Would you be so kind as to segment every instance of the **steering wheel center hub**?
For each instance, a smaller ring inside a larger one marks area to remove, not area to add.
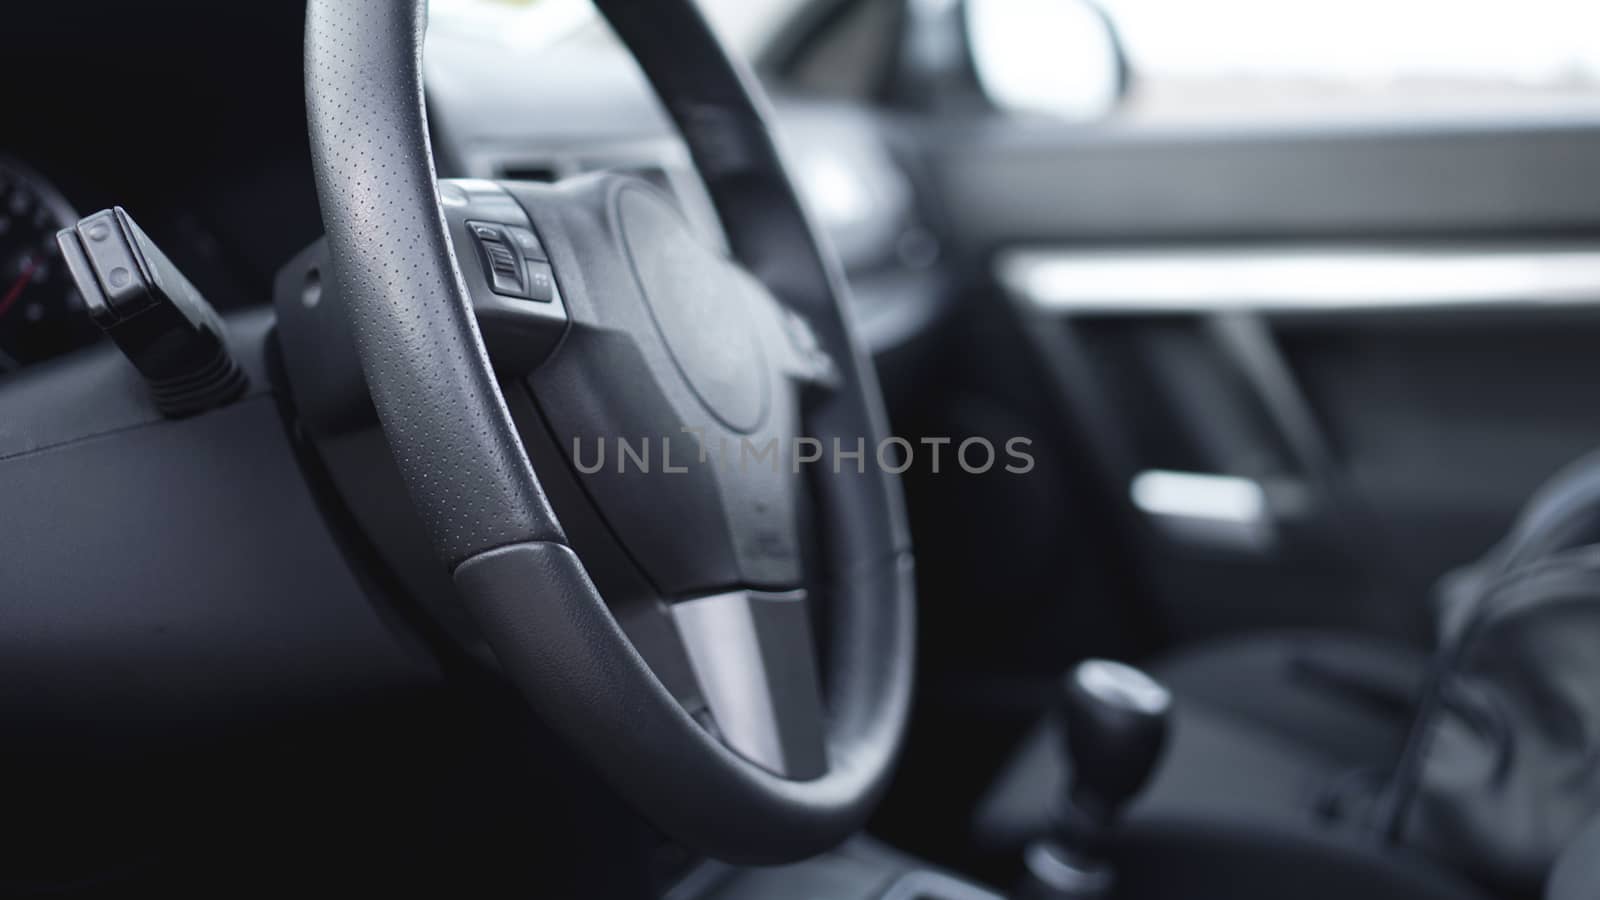
[[[729,267],[693,238],[682,218],[661,199],[642,187],[626,187],[617,198],[617,212],[625,250],[654,323],[678,371],[706,410],[728,429],[745,434],[756,432],[768,412],[770,387],[766,362],[745,301],[746,293],[733,280]]]

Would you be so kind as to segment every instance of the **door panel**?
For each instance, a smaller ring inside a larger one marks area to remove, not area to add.
[[[1144,604],[1173,642],[1280,625],[1338,627],[1429,641],[1433,632],[1430,587],[1442,573],[1485,552],[1542,479],[1600,443],[1600,419],[1588,409],[1600,378],[1600,130],[1590,123],[1537,121],[1370,128],[1225,131],[1071,128],[998,119],[930,140],[930,180],[962,248],[988,270],[1000,296],[973,297],[973,305],[1014,315],[1043,376],[1012,391],[1040,391],[1053,402],[1052,414],[1090,459],[1108,505],[1075,513],[1112,522],[1129,549],[1134,576],[1125,602]]]
[[[1591,411],[1600,383],[1595,349],[1600,346],[1600,308],[1557,310],[1534,308],[1516,312],[1438,314],[1375,320],[1352,317],[1284,328],[1280,341],[1334,446],[1350,487],[1376,515],[1374,523],[1411,591],[1421,590],[1443,570],[1480,554],[1505,531],[1511,519],[1537,486],[1563,465],[1600,446],[1600,418]]]

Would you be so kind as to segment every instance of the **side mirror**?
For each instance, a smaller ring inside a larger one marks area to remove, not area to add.
[[[1076,122],[1094,121],[1110,114],[1126,95],[1129,85],[1129,67],[1120,36],[1106,12],[1091,0],[965,0],[963,17],[967,43],[978,85],[991,104],[1005,111],[1044,114]]]

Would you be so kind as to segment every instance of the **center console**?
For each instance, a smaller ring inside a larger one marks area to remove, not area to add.
[[[697,866],[664,896],[663,900],[895,900],[1003,900],[1002,895],[934,869],[922,862],[865,837],[853,840],[833,851],[793,865],[759,868],[740,867],[708,861]]]

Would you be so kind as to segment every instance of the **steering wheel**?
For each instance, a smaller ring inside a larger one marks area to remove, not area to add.
[[[898,482],[882,459],[886,420],[872,367],[853,336],[839,264],[817,238],[775,148],[753,78],[725,52],[690,0],[602,0],[596,4],[639,63],[680,130],[723,223],[732,257],[706,247],[667,198],[638,177],[588,176],[553,185],[437,181],[421,85],[425,0],[310,0],[307,19],[305,70],[311,145],[332,270],[379,419],[415,506],[466,610],[533,709],[665,833],[712,856],[769,863],[812,855],[857,831],[884,788],[903,734],[912,682],[914,603],[909,540]],[[545,259],[552,297],[496,299],[496,315],[562,325],[558,343],[521,374],[493,366],[474,309],[499,267],[516,283],[518,246]],[[585,568],[525,448],[539,432],[561,451],[553,475],[579,483],[581,503],[625,552]],[[619,564],[641,572],[677,637],[665,650],[625,628],[595,583]],[[620,437],[615,458],[593,469],[598,443]],[[512,415],[523,385],[536,409],[532,416]],[[463,229],[463,214],[489,219]]]

